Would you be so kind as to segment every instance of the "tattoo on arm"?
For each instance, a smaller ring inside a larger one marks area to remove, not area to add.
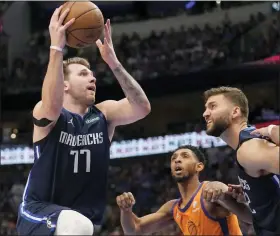
[[[120,84],[126,96],[130,103],[137,105],[141,105],[147,103],[148,99],[145,93],[140,86],[136,81],[122,66],[123,65],[120,65],[114,69],[113,72]]]

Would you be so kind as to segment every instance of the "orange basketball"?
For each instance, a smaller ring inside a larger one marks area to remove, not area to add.
[[[64,24],[73,18],[75,18],[75,22],[67,29],[66,34],[66,41],[67,45],[73,48],[82,48],[87,47],[95,43],[96,40],[99,39],[103,31],[104,25],[104,20],[103,15],[100,9],[93,3],[89,1],[75,2],[70,2],[64,3],[61,13],[65,11],[68,7],[70,9],[63,23]]]

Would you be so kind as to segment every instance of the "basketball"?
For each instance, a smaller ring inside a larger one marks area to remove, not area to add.
[[[103,31],[104,25],[104,20],[103,15],[100,9],[93,3],[89,1],[85,1],[81,2],[78,1],[74,2],[66,2],[63,6],[61,12],[62,13],[68,8],[70,9],[63,23],[64,24],[73,18],[75,18],[75,22],[67,29],[66,34],[66,43],[69,47],[76,48],[82,48],[87,47],[95,43],[96,40],[99,39]]]

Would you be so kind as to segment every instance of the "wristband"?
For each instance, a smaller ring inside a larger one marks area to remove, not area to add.
[[[50,46],[50,49],[53,49],[58,51],[63,52],[63,49],[59,47],[55,46]]]
[[[271,136],[271,134],[273,127],[277,126],[275,125],[269,125],[268,128],[268,134],[270,138]]]

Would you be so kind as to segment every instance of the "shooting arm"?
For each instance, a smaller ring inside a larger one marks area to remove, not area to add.
[[[37,119],[47,118],[49,120],[54,121],[59,117],[61,110],[63,102],[64,75],[63,74],[63,53],[55,50],[51,49],[49,62],[46,75],[43,83],[42,92],[42,100],[35,107],[33,112],[33,116]]]
[[[113,72],[120,84],[123,91],[124,91],[126,98],[122,99],[123,100],[117,101],[109,100],[102,103],[101,106],[105,107],[106,118],[110,121],[113,126],[126,125],[137,121],[143,118],[149,114],[151,110],[150,103],[144,91],[136,81],[123,67],[119,62],[113,65],[115,66],[110,66]]]

